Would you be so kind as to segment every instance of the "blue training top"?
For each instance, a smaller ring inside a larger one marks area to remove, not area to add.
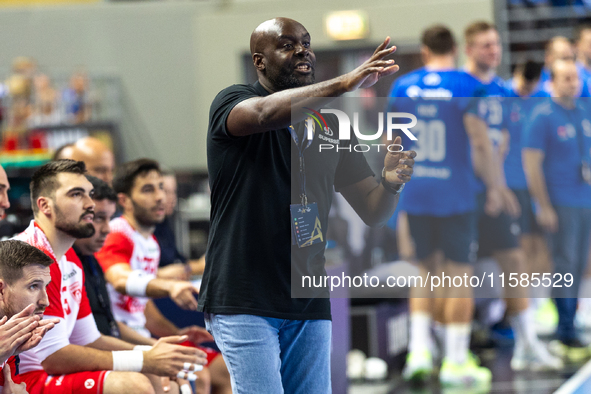
[[[591,115],[578,103],[574,109],[567,109],[549,99],[534,108],[531,121],[526,126],[524,136],[524,147],[538,149],[544,152],[543,171],[550,200],[553,205],[560,206],[584,208],[591,208],[591,186],[583,181],[580,168],[582,161],[591,162]]]
[[[549,97],[549,94],[542,90],[538,90],[528,97],[520,97],[511,84],[509,80],[507,85],[508,89],[508,97],[507,102],[508,116],[507,127],[510,137],[509,148],[504,161],[504,169],[507,186],[512,189],[520,190],[527,189],[527,183],[522,160],[523,135],[525,126],[531,118],[533,108],[544,101],[543,97]]]

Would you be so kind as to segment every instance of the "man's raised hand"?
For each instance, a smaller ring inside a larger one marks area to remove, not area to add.
[[[3,362],[16,353],[17,348],[29,340],[33,336],[33,332],[39,325],[40,317],[34,314],[35,308],[35,304],[31,304],[20,312],[16,314],[9,319],[5,316],[0,321],[0,362]]]
[[[392,152],[388,151],[384,160],[385,176],[386,182],[390,184],[402,184],[410,181],[415,161],[416,153],[415,151],[410,151]],[[395,138],[393,145],[401,145],[402,140],[400,136]]]
[[[392,59],[384,60],[385,57],[395,52],[396,48],[395,45],[389,48],[387,47],[390,42],[390,37],[387,37],[376,49],[370,58],[361,65],[352,71],[344,75],[346,90],[349,91],[353,91],[362,88],[367,88],[372,86],[381,78],[393,74],[399,70],[399,66],[394,63],[396,62]]]
[[[15,354],[19,354],[31,349],[38,345],[41,341],[46,333],[50,330],[54,328],[54,326],[61,321],[57,318],[53,318],[51,319],[43,319],[39,321],[39,326],[32,331],[32,335],[29,339],[16,349]]]

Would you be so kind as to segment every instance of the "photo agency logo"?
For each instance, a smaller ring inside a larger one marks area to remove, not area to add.
[[[319,145],[319,152],[331,150],[339,151],[343,150],[361,152],[368,152],[373,149],[379,151],[384,148],[393,153],[399,152],[403,150],[403,145],[391,143],[395,139],[394,130],[400,130],[412,141],[418,140],[409,129],[413,128],[417,124],[417,120],[416,116],[410,113],[400,112],[387,112],[385,116],[383,112],[378,112],[378,131],[372,134],[363,134],[360,130],[359,123],[360,123],[358,111],[353,113],[353,122],[351,123],[350,117],[343,111],[335,109],[320,109],[320,112],[304,106],[305,114],[309,116],[305,121],[305,125],[307,133],[307,139],[312,140],[316,134],[321,142]],[[385,130],[388,143],[359,143],[354,145],[340,146],[340,141],[345,140],[351,140],[351,129],[359,141],[381,141],[383,135]],[[328,124],[322,114],[332,114],[336,116],[338,123],[338,132],[335,132]],[[402,120],[407,120],[407,122],[399,123]],[[316,133],[318,128],[320,132]]]

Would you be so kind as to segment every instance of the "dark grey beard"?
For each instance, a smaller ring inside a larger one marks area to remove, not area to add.
[[[306,86],[315,83],[315,75],[313,70],[312,73],[304,79],[298,79],[293,72],[287,75],[280,75],[272,81],[274,87],[278,91]]]

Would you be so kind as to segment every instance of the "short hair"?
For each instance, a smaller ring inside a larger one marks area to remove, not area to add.
[[[566,37],[562,36],[555,36],[546,42],[546,43],[544,47],[545,53],[546,55],[552,51],[555,43],[560,41],[565,42],[572,45],[571,41]]]
[[[53,156],[52,159],[54,161],[63,159],[61,156],[63,152],[66,148],[69,148],[74,146],[74,143],[69,143],[61,146],[55,151]]]
[[[531,60],[525,60],[527,61],[521,62],[517,65],[514,72],[520,75],[527,81],[530,82],[540,79],[541,74],[542,70],[542,64],[535,62]]]
[[[574,41],[577,42],[581,39],[582,33],[586,30],[591,30],[591,24],[587,23],[583,23],[576,26],[574,30]]]
[[[451,53],[456,46],[456,41],[450,29],[443,25],[434,25],[428,28],[422,33],[421,42],[426,47],[432,52],[437,55],[443,55]]]
[[[116,193],[122,193],[130,196],[130,194],[135,182],[136,178],[149,172],[154,170],[161,174],[160,164],[155,160],[143,158],[122,164],[117,171],[113,180],[113,188]]]
[[[60,187],[57,181],[57,175],[61,173],[70,173],[84,175],[86,171],[86,168],[84,162],[67,159],[63,159],[49,162],[40,167],[33,175],[30,184],[30,188],[32,208],[34,213],[38,213],[38,208],[36,202],[40,196],[47,196],[53,198],[55,190]]]
[[[30,265],[37,264],[47,268],[53,263],[53,259],[39,249],[19,240],[8,240],[4,241],[0,241],[0,278],[10,285],[20,279],[23,275],[23,268]]]
[[[468,45],[472,44],[474,37],[478,34],[492,30],[497,30],[496,26],[490,22],[484,21],[477,21],[472,23],[467,26],[464,32],[464,39]]]
[[[96,201],[108,200],[112,202],[117,203],[117,196],[113,189],[104,181],[100,179],[93,176],[87,174],[86,177],[93,186],[94,190],[94,195],[93,193],[92,199]]]
[[[572,65],[576,65],[576,63],[574,60],[570,59],[558,59],[558,60],[553,62],[550,69],[550,80],[552,81],[555,79],[556,75],[555,71],[555,67],[557,63],[562,62],[567,63]]]

